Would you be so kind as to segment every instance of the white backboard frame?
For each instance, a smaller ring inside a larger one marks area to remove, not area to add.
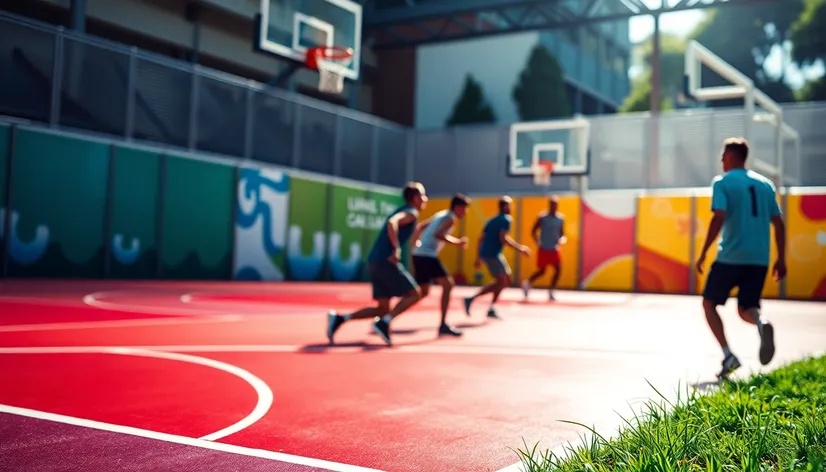
[[[586,118],[578,117],[573,119],[514,123],[510,128],[508,163],[509,175],[524,176],[533,175],[536,167],[539,163],[539,152],[544,151],[558,150],[562,162],[555,164],[553,172],[554,175],[586,175],[588,171],[588,146],[590,134],[590,123]],[[579,140],[579,147],[584,153],[581,164],[572,165],[565,162],[566,158],[564,144],[556,142],[548,143],[537,143],[532,150],[530,166],[518,165],[522,162],[516,158],[517,138],[518,134],[523,132],[564,130],[584,130],[576,135]]]
[[[298,29],[299,19],[306,24],[315,27],[322,24],[327,25],[332,28],[329,32],[327,46],[348,46],[335,44],[335,26],[322,20],[300,12],[295,12],[293,19],[293,35],[291,47],[276,43],[267,39],[268,29],[268,19],[270,15],[270,0],[260,0],[260,11],[261,17],[259,25],[259,41],[258,48],[264,51],[303,63],[306,59],[306,48],[300,46],[299,27]],[[362,5],[348,0],[322,0],[353,13],[355,20],[355,41],[353,47],[353,54],[352,69],[338,64],[331,64],[329,69],[351,80],[358,80],[360,76],[362,16]],[[326,28],[318,28],[326,31]]]

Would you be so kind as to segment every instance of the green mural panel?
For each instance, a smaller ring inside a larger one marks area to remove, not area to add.
[[[362,261],[366,258],[365,245],[365,231],[374,224],[377,212],[374,202],[368,198],[366,189],[340,185],[332,185],[332,207],[329,213],[328,254],[328,263],[331,279],[335,281],[355,281],[362,278]]]
[[[290,280],[305,281],[320,280],[323,276],[327,242],[327,226],[330,184],[301,178],[292,178],[290,186],[289,223],[287,246],[287,276]]]
[[[404,201],[401,195],[372,190],[368,192],[368,197],[377,211],[376,217],[372,218],[373,223],[366,232],[366,251],[368,254],[370,250],[387,219],[396,209],[402,205]],[[402,250],[402,261],[406,268],[408,264],[408,247],[406,244]],[[366,268],[363,271],[363,279],[368,280]]]
[[[163,278],[199,280],[216,280],[229,279],[231,275],[234,224],[233,209],[235,201],[235,191],[236,171],[235,167],[220,163],[210,162],[180,156],[168,155],[166,159],[163,197],[162,238],[161,248],[162,258],[162,274]]]
[[[123,147],[115,147],[112,197],[110,208],[111,214],[111,225],[107,243],[111,251],[109,267],[109,276],[115,278],[153,278],[158,276],[157,268],[158,258],[157,234],[159,219],[158,207],[160,198],[160,170],[163,157],[162,153]]]
[[[76,277],[101,277],[103,273],[104,247],[103,242],[106,207],[110,146],[103,143],[19,128],[15,131],[14,146],[14,170],[11,201],[13,224],[9,235],[11,242],[9,276]]]
[[[9,159],[10,127],[4,124],[0,124],[0,276],[1,276],[5,261],[5,242],[4,238],[5,234],[5,220],[6,198],[8,187],[8,174],[7,172]]]

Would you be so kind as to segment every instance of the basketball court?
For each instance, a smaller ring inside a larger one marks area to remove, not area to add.
[[[0,282],[0,374],[5,388],[0,389],[0,469],[41,472],[60,461],[63,470],[113,470],[125,461],[146,468],[204,470],[500,470],[518,462],[514,449],[540,442],[545,448],[576,440],[585,430],[558,420],[578,421],[611,433],[630,403],[654,395],[646,380],[665,392],[674,392],[678,384],[713,381],[721,358],[699,310],[697,297],[560,292],[554,305],[536,288],[526,304],[517,288],[504,292],[500,310],[503,320],[486,320],[487,301],[480,298],[467,318],[460,302],[473,288],[457,288],[447,320],[465,332],[461,338],[437,338],[439,293],[434,293],[394,323],[392,348],[370,333],[369,322],[344,324],[333,347],[326,342],[326,310],[352,310],[368,300],[370,288],[364,284],[226,283],[13,281]],[[826,325],[820,304],[768,301],[765,309],[777,326],[778,354],[768,369],[823,348]],[[733,345],[744,363],[740,376],[758,368],[756,337],[728,306],[725,316]]]

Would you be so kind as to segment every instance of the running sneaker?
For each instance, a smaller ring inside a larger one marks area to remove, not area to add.
[[[389,324],[380,317],[376,317],[375,321],[372,323],[372,327],[373,331],[377,334],[389,345],[391,345],[389,326]]]
[[[487,314],[487,317],[490,318],[497,319],[501,319],[501,318],[498,314],[494,309],[495,308],[490,308]]]
[[[529,281],[525,280],[522,284],[522,288],[524,296],[526,300],[528,299],[531,286]]]
[[[775,353],[774,333],[773,326],[770,322],[764,322],[760,334],[761,340],[759,352],[759,358],[762,365],[767,365],[772,359]]]
[[[470,311],[470,307],[473,301],[473,298],[465,298],[464,301],[466,316],[471,316]]]
[[[722,369],[718,374],[718,378],[725,378],[741,366],[739,359],[733,354],[727,355],[722,362]]]
[[[457,330],[446,324],[442,324],[440,327],[438,332],[440,336],[444,335],[457,336],[457,337],[462,335],[462,332]]]
[[[334,311],[328,312],[327,329],[327,336],[330,344],[333,344],[333,338],[335,333],[339,328],[345,321],[343,316],[339,315]]]

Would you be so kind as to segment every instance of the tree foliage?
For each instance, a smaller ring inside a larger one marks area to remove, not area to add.
[[[784,76],[772,77],[765,69],[765,61],[776,46],[781,46],[788,40],[796,41],[793,35],[793,25],[798,25],[805,3],[823,4],[826,0],[784,0],[777,2],[759,3],[733,7],[710,9],[704,19],[686,39],[697,41],[754,81],[757,87],[777,102],[794,101],[796,97],[790,87],[786,84]],[[667,35],[661,35],[661,88],[663,95],[661,102],[663,111],[669,108],[682,90],[684,67],[684,45],[679,38]],[[622,107],[621,111],[644,111],[649,109],[648,103],[651,92],[651,57],[652,45],[650,37],[642,46],[644,50],[644,72],[632,83],[632,90]],[[702,80],[704,88],[731,84],[711,71],[705,69]],[[713,107],[740,105],[741,99],[708,102]],[[810,34],[826,35],[822,24],[815,22],[821,29]]]
[[[821,61],[826,64],[826,0],[806,0],[804,9],[802,13],[792,26],[791,39],[793,44],[792,55],[793,60],[801,67],[809,66]],[[826,77],[821,77],[805,84],[798,94],[798,99],[805,101],[826,100]]]
[[[677,96],[682,92],[685,42],[682,38],[674,35],[661,35],[660,86],[660,106],[663,111],[673,109]],[[653,38],[650,38],[639,46],[639,51],[642,56],[644,71],[633,80],[631,91],[620,108],[620,112],[634,112],[649,111],[651,94],[653,90],[652,77]]]
[[[571,116],[571,107],[569,101],[564,79],[564,73],[558,61],[543,45],[537,45],[532,50],[526,65],[520,75],[518,83],[514,87],[512,97],[516,105],[521,121],[528,121],[566,117]]]
[[[474,123],[492,123],[496,121],[496,116],[491,106],[486,102],[481,84],[474,79],[472,75],[468,74],[465,79],[463,90],[454,105],[453,111],[446,123],[447,126]]]
[[[772,78],[765,69],[765,61],[775,46],[780,46],[790,38],[793,24],[803,10],[803,0],[784,0],[779,2],[761,3],[712,10],[690,36],[748,77],[771,98],[778,102],[794,101],[794,96],[782,73],[780,77]],[[703,86],[730,85],[727,81],[712,73],[704,74]],[[708,104],[712,106],[730,106],[742,102],[735,100],[722,100]]]

